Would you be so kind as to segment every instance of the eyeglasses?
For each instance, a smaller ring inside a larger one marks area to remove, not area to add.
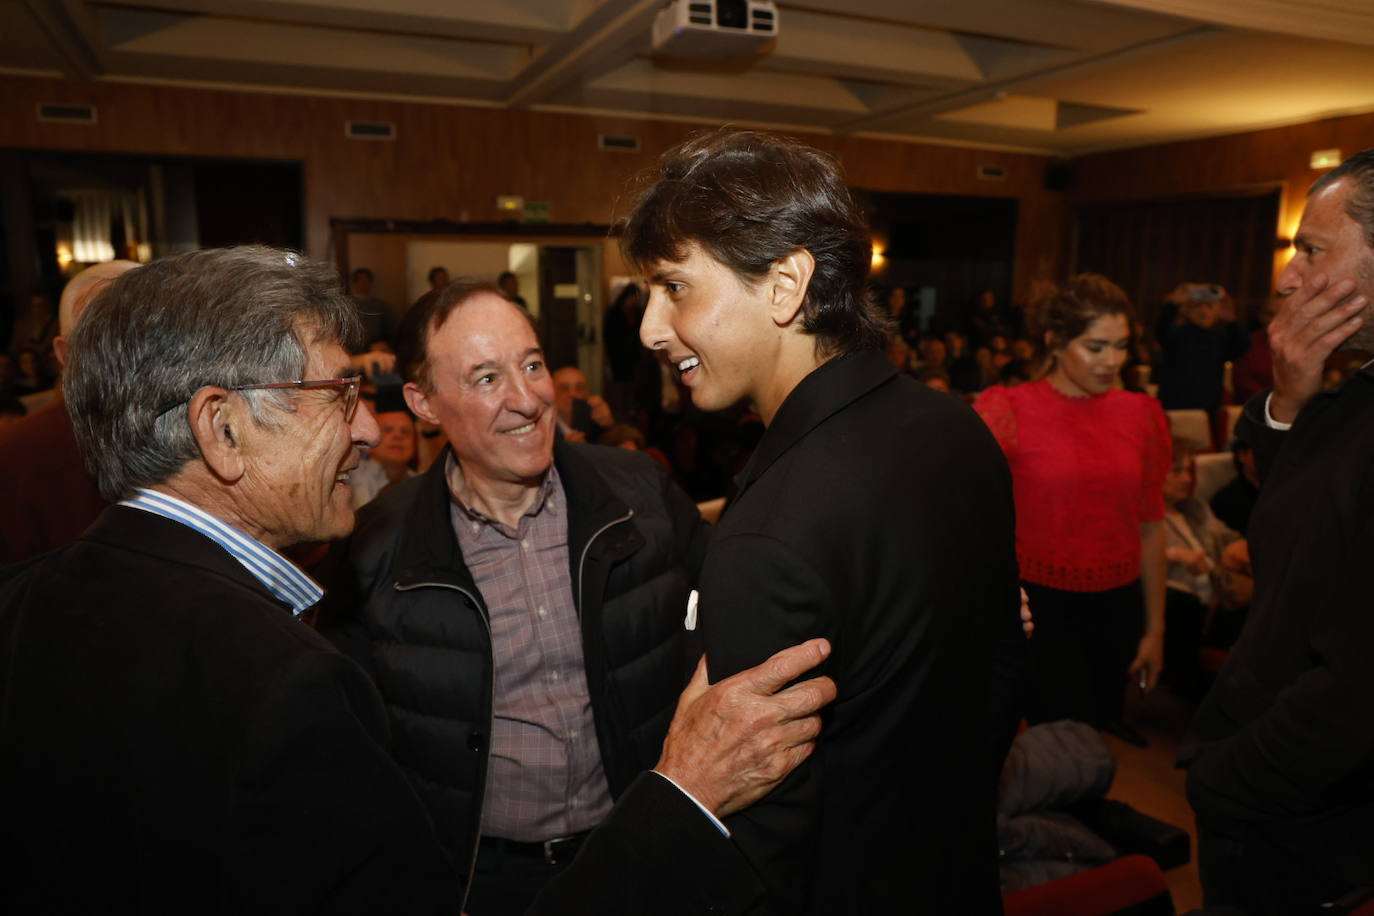
[[[232,391],[278,389],[316,390],[330,389],[339,391],[342,400],[345,423],[351,423],[358,404],[361,380],[359,376],[317,380],[304,380],[231,386]]]

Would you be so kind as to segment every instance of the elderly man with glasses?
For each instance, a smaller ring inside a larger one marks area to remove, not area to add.
[[[241,248],[183,254],[127,272],[94,303],[72,339],[66,394],[81,451],[111,507],[71,546],[0,572],[0,819],[14,843],[1,896],[7,912],[456,912],[461,895],[457,870],[444,855],[421,803],[388,752],[388,725],[381,698],[365,673],[296,617],[321,597],[320,587],[278,552],[291,544],[342,537],[353,527],[349,473],[379,433],[342,348],[358,320],[332,269],[281,251]],[[540,913],[615,912],[599,897],[637,854],[636,873],[652,885],[680,883],[725,903],[756,891],[747,868],[697,805],[719,815],[757,798],[804,757],[819,726],[811,714],[833,695],[833,684],[811,681],[774,693],[825,655],[813,643],[744,678],[706,688],[703,674],[687,689],[655,776],[623,807],[580,867],[539,906]],[[670,837],[655,836],[645,823],[674,824]],[[672,786],[675,778],[698,788],[695,800]]]

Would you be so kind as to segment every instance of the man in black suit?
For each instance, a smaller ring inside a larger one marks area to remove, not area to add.
[[[1236,432],[1254,445],[1263,483],[1248,531],[1256,585],[1247,623],[1216,683],[1198,711],[1180,757],[1189,765],[1188,794],[1198,819],[1200,868],[1207,905],[1236,907],[1249,914],[1322,913],[1321,905],[1374,884],[1374,734],[1368,715],[1374,695],[1374,617],[1368,610],[1368,577],[1374,552],[1374,372],[1368,364],[1336,392],[1320,392],[1324,362],[1337,349],[1374,352],[1374,150],[1366,149],[1321,178],[1312,188],[1295,242],[1296,252],[1278,280],[1284,303],[1270,327],[1275,374],[1274,390],[1256,395],[1247,405]]]
[[[663,156],[655,182],[630,215],[624,234],[626,253],[649,277],[651,291],[640,339],[673,365],[699,408],[718,411],[747,398],[768,426],[719,525],[702,572],[700,612],[711,675],[729,675],[804,637],[826,636],[836,648],[828,668],[840,692],[813,761],[803,766],[765,800],[727,823],[769,890],[761,912],[863,914],[909,911],[972,914],[1000,912],[994,821],[995,773],[1019,718],[1011,699],[1022,658],[1010,475],[998,446],[976,415],[959,401],[899,374],[882,356],[888,323],[864,290],[872,251],[868,231],[833,161],[818,151],[763,134],[725,132],[692,140]]]
[[[0,897],[6,912],[177,912],[224,911],[453,913],[462,897],[457,868],[443,855],[423,806],[390,755],[384,703],[366,674],[296,617],[321,597],[319,587],[277,552],[295,543],[340,537],[354,524],[348,474],[379,433],[342,347],[358,319],[330,267],[268,248],[192,252],[129,271],[94,303],[73,337],[66,392],[79,444],[110,507],[74,545],[0,572],[0,821],[14,840]],[[707,687],[703,670],[684,693],[655,773],[643,773],[561,883],[551,886],[532,913],[636,912],[670,892],[668,912],[737,912],[759,892],[756,880],[705,812],[726,815],[760,796],[806,755],[820,722],[811,714],[834,693],[823,680],[781,689],[827,653],[813,642],[738,678]]]

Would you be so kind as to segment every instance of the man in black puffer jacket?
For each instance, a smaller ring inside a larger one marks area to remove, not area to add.
[[[396,757],[426,801],[446,849],[469,878],[465,911],[475,916],[519,912],[565,864],[637,774],[655,764],[678,698],[699,649],[683,623],[709,531],[689,499],[650,458],[622,450],[554,441],[553,385],[528,318],[488,285],[457,283],[417,303],[400,328],[399,364],[414,413],[443,427],[452,447],[427,472],[384,493],[360,512],[356,532],[333,550],[331,588],[319,616],[320,629],[371,672],[388,705]]]

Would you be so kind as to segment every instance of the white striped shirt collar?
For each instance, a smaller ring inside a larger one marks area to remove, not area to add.
[[[140,488],[137,496],[121,501],[122,505],[143,510],[183,524],[208,537],[224,549],[278,599],[290,605],[297,615],[317,603],[323,596],[323,589],[290,561],[262,543],[195,506],[164,493]]]

